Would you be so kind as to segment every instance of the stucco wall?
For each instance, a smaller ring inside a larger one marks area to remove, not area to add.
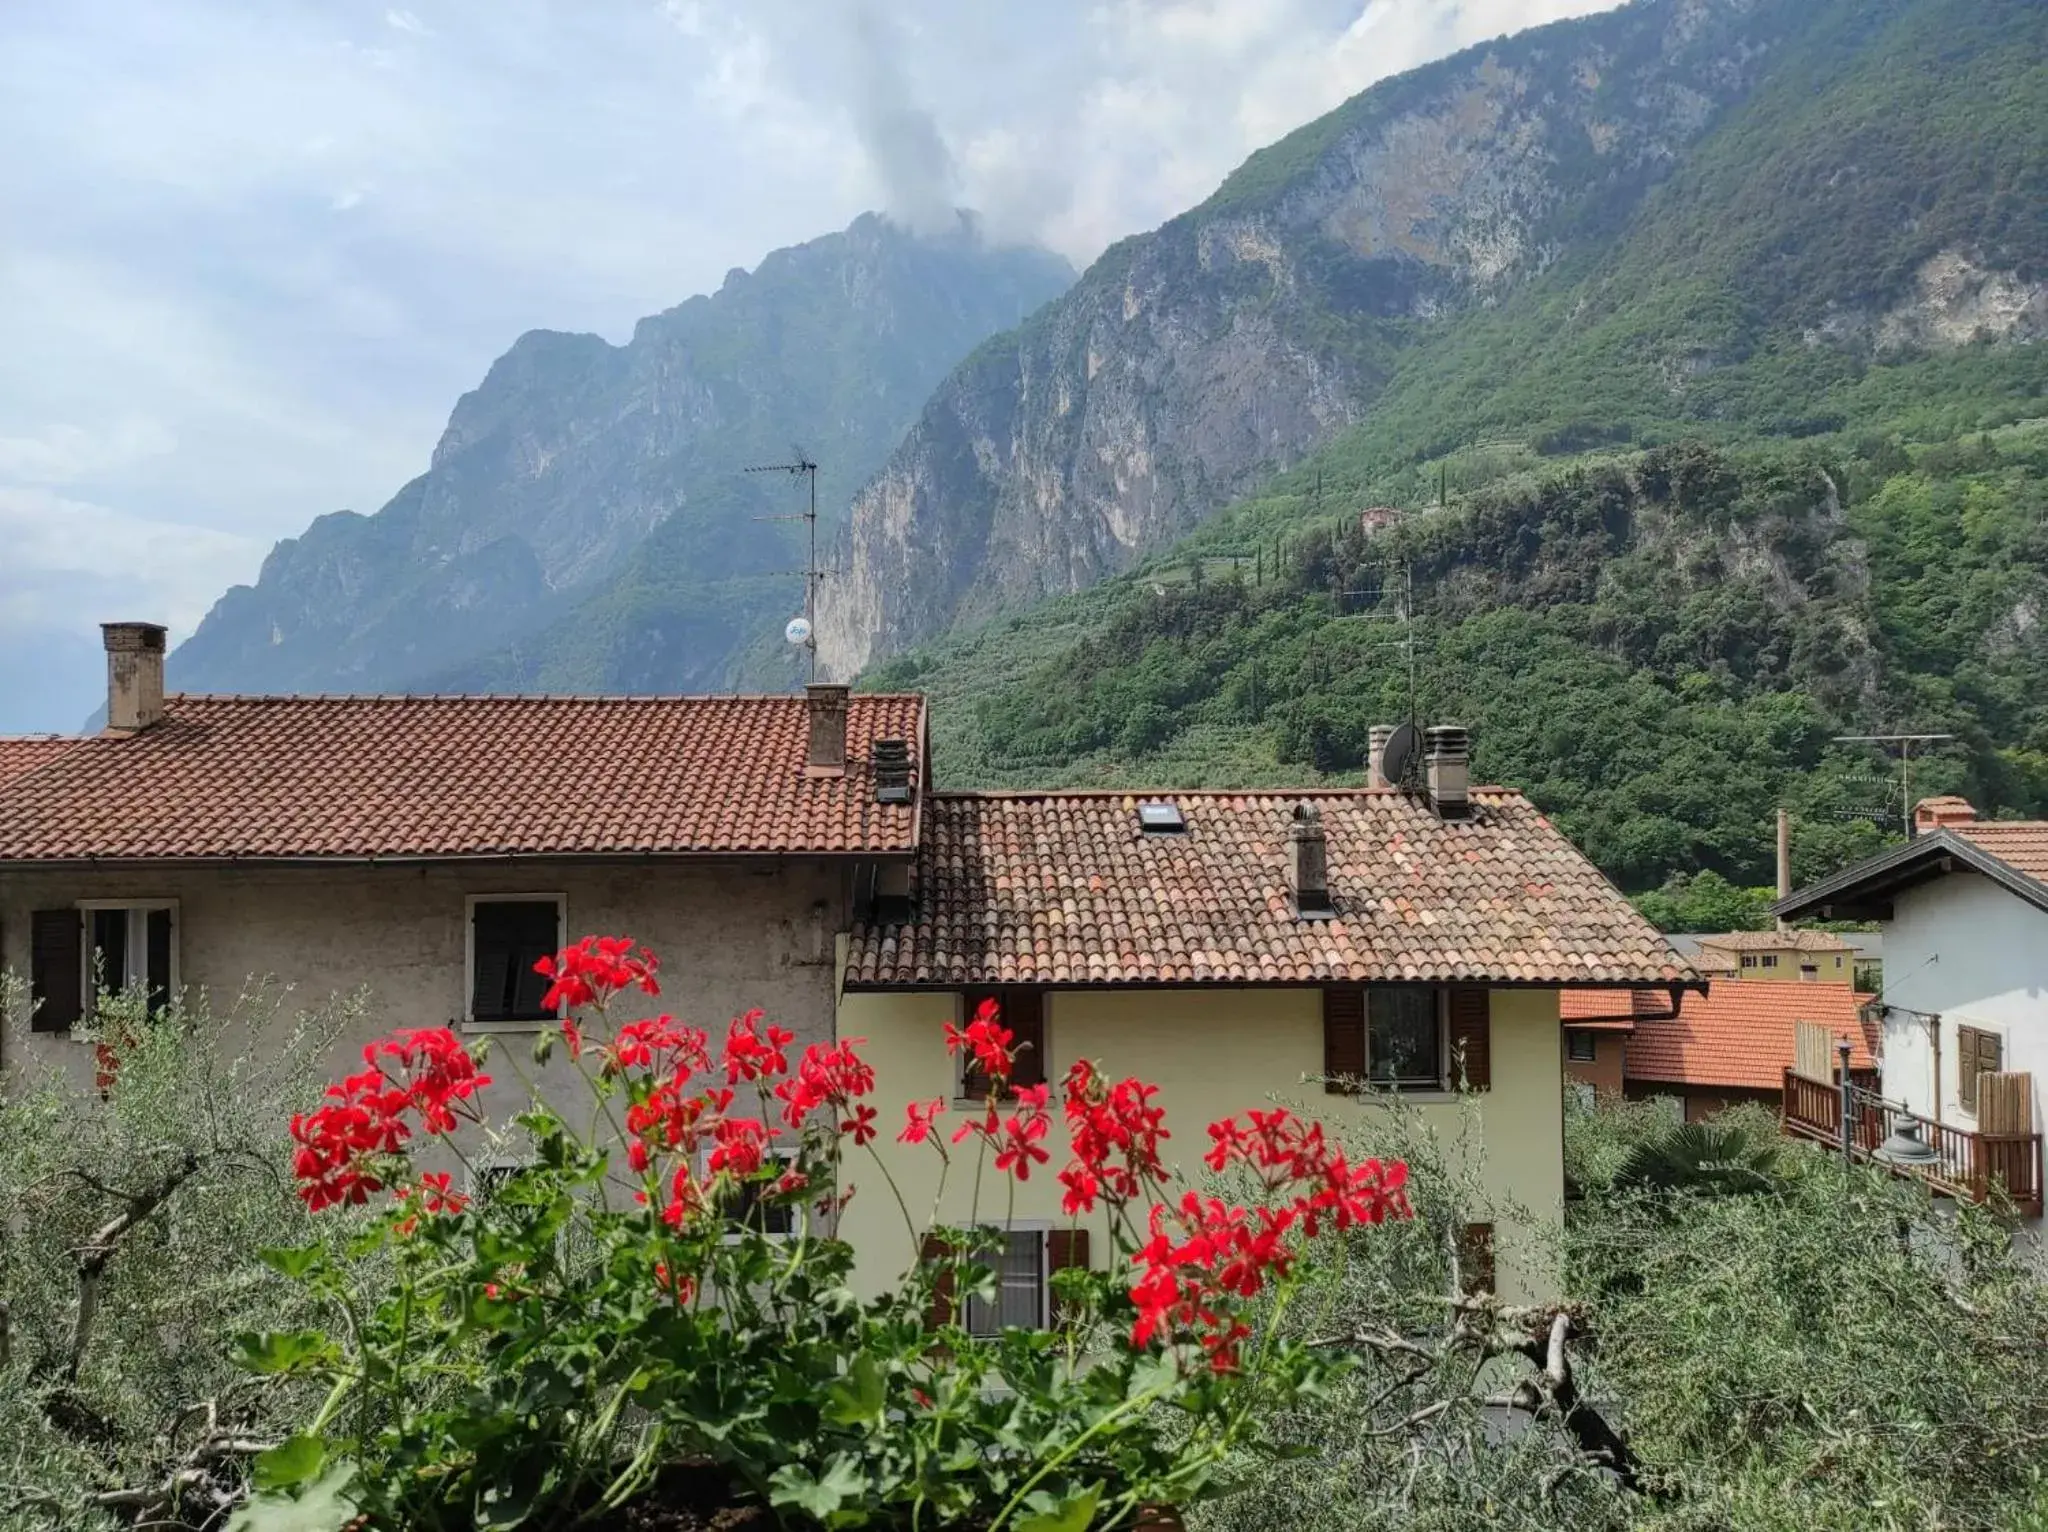
[[[1597,1095],[1618,1095],[1623,1091],[1626,1038],[1624,1034],[1611,1032],[1588,1033],[1594,1040],[1595,1056],[1592,1061],[1576,1061],[1566,1057],[1563,1062],[1564,1077],[1573,1083],[1591,1086]]]
[[[1047,1074],[1055,1081],[1077,1057],[1093,1059],[1112,1077],[1136,1075],[1158,1084],[1171,1133],[1170,1158],[1199,1185],[1206,1123],[1280,1098],[1324,1117],[1356,1147],[1371,1149],[1377,1108],[1328,1097],[1302,1079],[1322,1069],[1321,996],[1312,989],[1053,991],[1046,1009]],[[1491,1024],[1493,1089],[1479,1098],[1484,1144],[1481,1178],[1490,1195],[1522,1205],[1541,1223],[1559,1218],[1563,1196],[1561,1043],[1554,992],[1495,991]],[[954,1072],[943,1043],[942,1024],[957,1015],[958,997],[948,993],[849,993],[840,1004],[840,1035],[863,1038],[878,1081],[875,1103],[886,1130],[877,1144],[920,1224],[931,1208],[939,1185],[939,1162],[929,1147],[905,1147],[894,1142],[907,1102],[954,1094]],[[857,1286],[871,1293],[894,1281],[916,1254],[902,1214],[870,1163],[854,1160],[849,1173],[859,1190],[841,1225],[857,1249]],[[1064,1129],[1056,1110],[1048,1163],[1017,1189],[1013,1217],[1064,1226],[1056,1173],[1069,1156]],[[1504,1223],[1497,1231],[1501,1291],[1519,1298],[1552,1292],[1555,1278],[1531,1268],[1519,1248],[1532,1232]],[[976,1211],[970,1161],[954,1166],[940,1207],[943,1221],[966,1224]],[[1447,1146],[1461,1140],[1461,1108],[1453,1097],[1410,1098]],[[990,1169],[981,1183],[980,1218],[997,1223],[1006,1216],[1009,1181]],[[1108,1245],[1097,1222],[1090,1255],[1101,1264]],[[941,1121],[958,1126],[958,1108]]]
[[[31,910],[103,898],[178,899],[179,976],[186,991],[206,990],[217,1010],[229,1007],[251,977],[269,976],[293,986],[290,1007],[310,1007],[368,985],[372,1004],[362,1032],[343,1041],[342,1056],[352,1063],[362,1042],[393,1028],[447,1025],[466,1011],[466,896],[497,893],[566,894],[566,927],[572,939],[591,933],[627,934],[655,949],[663,962],[659,1001],[634,994],[622,1001],[616,1020],[663,1010],[717,1031],[738,1011],[758,1005],[808,1043],[832,1036],[835,932],[844,927],[843,873],[825,863],[649,864],[472,863],[338,868],[193,868],[143,873],[0,869],[0,965],[27,974]],[[49,1059],[89,1072],[90,1051],[62,1036],[30,1034],[17,1016],[0,1039],[0,1066]],[[517,1036],[502,1046],[525,1061],[527,1040]],[[545,1077],[551,1092],[565,1074],[559,1061]]]
[[[2035,1082],[2035,1121],[2044,1122],[2042,1088],[2048,1081],[2048,915],[1975,873],[1954,873],[1900,894],[1885,930],[1886,1002],[1891,1007],[1939,1016],[1940,1034],[1940,1120],[1973,1128],[1975,1117],[1962,1108],[1958,1092],[1956,1028],[1965,1024],[2003,1037],[2005,1069],[2032,1072]],[[1891,1010],[1884,1029],[1883,1089],[1886,1095],[1930,1116],[1937,1097],[1932,1029],[1926,1020]]]

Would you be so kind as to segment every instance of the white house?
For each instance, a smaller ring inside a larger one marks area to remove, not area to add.
[[[2041,1088],[2048,1079],[2048,821],[1979,821],[1967,800],[1943,796],[1917,805],[1913,840],[1794,894],[1775,908],[1785,918],[1871,919],[1882,923],[1886,972],[1882,995],[1882,1094],[1925,1120],[1975,1135],[1979,1129],[1978,1082],[1985,1073],[2026,1073],[2033,1077],[2032,1126],[2037,1132],[2045,1121]]]

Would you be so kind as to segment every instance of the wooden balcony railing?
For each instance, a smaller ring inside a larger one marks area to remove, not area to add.
[[[2039,1218],[2043,1212],[2043,1135],[2039,1133],[1987,1135],[1929,1121],[1881,1097],[1873,1088],[1853,1082],[1850,1087],[1850,1150],[1853,1157],[1868,1160],[1904,1118],[1912,1118],[1935,1158],[1924,1166],[1886,1165],[1899,1174],[1922,1176],[1939,1194],[1982,1203],[2000,1185],[2022,1216]],[[1839,1085],[1814,1079],[1786,1069],[1781,1119],[1785,1132],[1838,1149],[1842,1141],[1842,1095]]]

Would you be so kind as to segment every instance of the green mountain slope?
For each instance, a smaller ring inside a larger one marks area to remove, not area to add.
[[[1264,782],[1356,773],[1368,724],[1407,715],[1411,638],[1420,711],[1471,725],[1480,774],[1527,786],[1623,885],[1640,889],[1700,868],[1767,882],[1775,806],[1795,806],[1802,872],[1870,845],[1880,811],[1897,826],[1896,767],[1830,736],[1914,727],[1962,736],[1924,765],[1914,789],[1959,788],[1988,806],[2048,812],[2048,643],[2039,624],[2048,546],[2048,8],[2015,0],[1865,0],[1739,10],[1770,39],[1763,76],[1639,196],[1586,200],[1556,261],[1488,304],[1402,321],[1390,368],[1356,425],[1129,576],[900,657],[863,679],[932,690],[941,770],[949,781]],[[1322,162],[1357,102],[1252,161],[1212,200],[1241,206],[1279,195]],[[1394,616],[1412,574],[1412,622]]]
[[[375,515],[331,514],[272,551],[255,586],[231,589],[169,662],[172,683],[192,690],[705,689],[726,686],[753,641],[776,632],[802,601],[799,542],[789,527],[756,519],[800,508],[787,478],[743,474],[746,465],[786,460],[797,442],[820,462],[820,508],[830,513],[878,466],[944,372],[991,332],[1019,321],[1072,280],[1064,261],[1041,250],[991,248],[967,224],[948,238],[917,238],[870,214],[842,232],[768,255],[753,272],[732,271],[719,290],[640,321],[629,344],[614,347],[596,336],[529,332],[457,404],[429,468]]]

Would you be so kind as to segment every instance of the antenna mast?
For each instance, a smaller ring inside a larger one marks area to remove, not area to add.
[[[807,523],[809,551],[807,565],[800,571],[777,571],[781,573],[801,573],[804,579],[803,646],[808,652],[808,679],[814,683],[817,678],[816,602],[818,588],[826,577],[818,562],[817,463],[799,446],[792,449],[792,461],[749,466],[744,473],[785,473],[792,476],[803,475],[808,479],[808,509],[796,514],[752,518],[760,522],[788,522],[801,520]]]
[[[1913,836],[1913,805],[1911,789],[1911,765],[1913,746],[1917,744],[1952,740],[1956,736],[1948,733],[1897,733],[1883,734],[1834,736],[1834,743],[1861,743],[1896,744],[1901,747],[1901,810],[1904,832],[1909,839]]]

